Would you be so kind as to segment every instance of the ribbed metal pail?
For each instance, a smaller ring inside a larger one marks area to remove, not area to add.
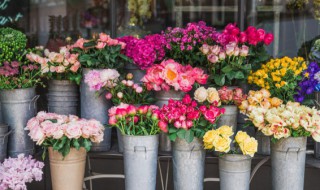
[[[271,138],[269,136],[265,136],[261,131],[257,131],[256,134],[256,139],[258,142],[258,149],[257,153],[263,155],[270,155],[271,151],[270,148],[271,150]]]
[[[237,130],[237,120],[238,110],[237,106],[233,105],[225,105],[221,107],[225,109],[225,113],[220,117],[217,123],[217,127],[222,127],[220,126],[226,125],[232,127],[234,134],[231,138],[234,139],[235,134]],[[232,148],[233,147],[233,143],[232,142],[231,146],[232,144]]]
[[[8,137],[11,132],[12,131],[9,131],[8,125],[4,124],[0,124],[0,163],[2,163],[7,156],[7,149]]]
[[[89,87],[84,81],[84,76],[92,69],[85,69],[87,68],[83,69],[83,76],[80,87],[81,112],[81,118],[90,119],[95,119],[99,121],[103,124],[107,124],[108,122],[108,111],[112,106],[112,102],[107,100],[105,97],[105,93],[103,93],[99,96],[97,95],[95,91],[90,91]],[[104,140],[100,143],[93,143],[91,150],[92,151],[109,151],[111,147],[111,128],[106,128],[104,132]]]
[[[135,65],[131,63],[127,63],[125,66],[125,69],[127,73],[131,73],[133,74],[133,78],[132,80],[136,83],[141,83],[141,79],[145,76],[146,72],[145,70],[138,69],[140,68]]]
[[[0,91],[0,98],[2,107],[4,124],[5,123],[9,125],[9,130],[13,130],[9,137],[8,146],[8,156],[12,157],[16,157],[18,155],[22,153],[26,155],[32,155],[34,152],[34,143],[28,135],[28,131],[24,129],[29,119],[35,116],[36,112],[36,102],[39,96],[36,95],[35,88],[27,88],[25,89],[3,90]]]
[[[123,135],[124,151],[124,159],[125,181],[125,190],[156,190],[157,163],[158,153],[159,139],[159,135],[141,136],[133,136]]]
[[[315,158],[320,159],[320,142],[315,142],[314,145],[314,154]],[[315,101],[316,107],[319,111],[320,109],[320,93],[319,91],[315,91]]]

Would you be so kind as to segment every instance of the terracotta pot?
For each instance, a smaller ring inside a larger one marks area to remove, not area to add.
[[[64,158],[58,151],[54,151],[50,146],[49,150],[49,154],[50,166],[52,182],[52,190],[82,190],[83,181],[84,177],[85,169],[86,155],[87,151],[83,148],[80,148],[79,151],[74,148],[70,148],[70,153]]]

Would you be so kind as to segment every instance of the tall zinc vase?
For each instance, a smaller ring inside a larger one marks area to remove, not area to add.
[[[173,149],[172,153],[173,157],[173,170],[174,186],[174,190],[203,190],[204,175],[205,155],[205,151],[203,148],[203,144],[202,140],[198,138],[194,138],[194,139],[190,144],[183,139],[177,138],[173,145]]]
[[[78,115],[79,95],[79,91],[78,87],[75,83],[68,80],[50,80],[48,84],[48,92],[47,96],[48,104],[48,112],[57,113],[57,114],[66,115]]]
[[[8,136],[10,135],[11,131],[9,131],[8,126],[9,125],[4,124],[0,124],[0,163],[2,163],[7,156],[7,150]]]
[[[267,136],[264,135],[261,131],[257,131],[256,134],[256,139],[258,142],[258,149],[257,153],[263,155],[270,155],[271,149],[271,137]]]
[[[36,95],[35,88],[28,88],[24,89],[4,90],[0,90],[0,96],[1,104],[2,108],[3,122],[9,125],[9,130],[13,130],[9,137],[8,146],[8,156],[12,157],[16,157],[18,155],[22,153],[26,155],[32,155],[34,152],[34,144],[28,135],[28,131],[24,130],[29,119],[35,116],[36,112],[36,102],[39,96]]]
[[[103,124],[107,124],[108,122],[108,109],[112,108],[112,103],[111,101],[106,99],[105,97],[105,93],[98,95],[94,91],[90,91],[89,87],[84,81],[84,76],[92,69],[83,69],[83,76],[80,87],[81,112],[81,118],[90,119],[95,119],[99,121]],[[106,151],[110,150],[111,146],[111,128],[106,128],[104,132],[104,140],[100,143],[93,143],[93,146],[91,147],[91,151]]]
[[[281,139],[275,143],[271,143],[271,153],[272,175],[272,190],[300,190],[304,189],[304,177],[305,169],[306,151],[306,147],[307,137],[288,137],[290,138]]]
[[[82,190],[83,181],[84,177],[85,170],[86,156],[86,151],[83,147],[78,150],[71,147],[70,152],[67,156],[63,158],[62,154],[50,147],[49,150],[50,172],[51,172],[52,188],[54,190]]]
[[[221,107],[225,109],[225,113],[220,117],[217,123],[217,127],[222,127],[220,126],[226,125],[232,127],[232,129],[234,133],[235,134],[237,130],[237,123],[238,109],[236,105],[224,105]],[[234,134],[231,138],[233,139],[234,138]]]
[[[250,184],[251,161],[251,157],[246,155],[234,154],[226,154],[219,158],[219,165],[220,185],[220,189],[223,190],[249,190]]]
[[[183,92],[179,91],[170,90],[168,91],[159,91],[155,93],[156,102],[155,104],[160,107],[164,106],[162,105],[168,104],[169,99],[177,100],[181,100],[183,98],[184,94]],[[169,152],[172,151],[172,144],[169,138],[166,133],[161,132],[159,136],[159,151]]]
[[[156,188],[157,164],[159,140],[159,135],[141,136],[133,136],[123,135],[124,151],[124,159],[125,181],[125,190],[155,190]]]
[[[132,80],[136,83],[141,83],[141,79],[143,78],[146,73],[146,71],[145,70],[141,70],[139,67],[132,63],[128,63],[125,65],[125,69],[127,73],[131,73],[133,74],[133,78]]]
[[[319,142],[315,142],[314,145],[314,154],[315,158],[320,159],[320,144]],[[319,91],[315,91],[315,101],[316,107],[319,111],[320,109],[320,93]]]

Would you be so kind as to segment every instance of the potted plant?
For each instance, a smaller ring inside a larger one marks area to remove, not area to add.
[[[41,181],[42,179],[44,163],[36,160],[31,157],[33,156],[24,156],[24,154],[20,154],[15,158],[11,158],[5,159],[3,163],[0,163],[0,188],[3,189],[10,189],[14,190],[16,189],[23,190],[27,190],[27,188],[26,183],[30,183],[35,180],[36,181]]]
[[[28,155],[34,154],[34,145],[28,137],[26,132],[24,130],[27,121],[35,115],[36,101],[38,98],[35,91],[35,87],[39,84],[41,84],[40,75],[40,66],[37,64],[33,64],[26,58],[26,54],[32,50],[30,49],[26,49],[27,41],[26,35],[19,31],[9,28],[0,28],[0,91],[0,101],[2,110],[3,122],[9,125],[10,130],[14,131],[10,136],[8,144],[8,155],[11,157],[15,157],[21,153]],[[34,51],[38,51],[38,49],[34,49]]]
[[[146,189],[144,190],[156,189],[157,164],[159,140],[159,136],[160,128],[158,127],[159,117],[159,111],[157,106],[149,105],[136,106],[127,104],[122,104],[119,106],[112,107],[109,111],[109,123],[110,125],[120,130],[123,136],[124,150],[125,187],[126,190],[138,190]]]
[[[77,40],[75,44],[71,45],[71,52],[78,54],[78,59],[81,65],[82,75],[82,80],[80,86],[80,93],[81,115],[82,118],[93,118],[98,120],[104,124],[108,123],[108,119],[107,110],[112,107],[112,103],[105,98],[105,94],[101,93],[100,96],[96,96],[95,92],[90,90],[89,86],[85,82],[85,75],[92,70],[105,69],[115,69],[120,72],[126,63],[132,61],[120,52],[125,48],[126,44],[115,39],[113,39],[108,35],[104,33],[100,33],[99,36],[95,36],[89,40],[81,38]],[[99,144],[94,144],[91,150],[94,151],[106,151],[110,150],[111,146],[111,129],[107,128],[105,131],[105,136],[104,141]]]
[[[151,66],[147,71],[146,75],[141,80],[144,84],[148,90],[155,90],[156,105],[161,106],[167,103],[169,99],[181,100],[183,96],[183,93],[190,92],[195,84],[206,84],[208,76],[204,72],[202,69],[196,67],[194,68],[189,65],[184,66],[171,59],[169,60],[164,60],[159,64]],[[162,133],[160,135],[160,151],[171,151],[171,145],[170,141],[167,136]]]
[[[73,115],[77,115],[78,109],[78,86],[81,80],[80,66],[80,62],[78,60],[78,54],[74,54],[70,53],[70,47],[64,46],[66,47],[61,47],[59,52],[51,52],[47,49],[45,49],[43,55],[40,55],[33,53],[28,54],[27,56],[30,61],[38,63],[41,67],[41,72],[42,76],[49,80],[48,85],[48,92],[47,96],[48,104],[48,111],[51,112],[66,115],[72,114]]]
[[[169,136],[170,140],[174,141],[173,148],[173,163],[174,189],[180,190],[193,189],[203,189],[204,168],[205,156],[205,152],[203,148],[202,138],[207,131],[215,127],[217,120],[224,112],[224,108],[219,108],[213,105],[207,106],[198,106],[197,102],[194,100],[187,94],[182,100],[176,100],[170,99],[167,105],[163,105],[159,114],[160,119],[159,124],[160,129]]]
[[[44,148],[43,155],[43,160],[48,150],[49,154],[50,167],[53,190],[78,189],[82,189],[84,174],[85,170],[86,154],[90,149],[93,143],[98,143],[103,140],[104,132],[103,134],[104,126],[99,121],[92,119],[89,120],[81,119],[73,115],[66,116],[53,113],[39,112],[36,117],[30,119],[27,124],[26,128],[29,132],[30,138],[38,145]]]
[[[292,188],[297,189],[303,189],[304,185],[304,177],[306,153],[306,144],[308,136],[312,136],[315,141],[320,142],[320,137],[319,125],[320,123],[320,112],[314,108],[310,108],[302,105],[296,102],[289,102],[274,108],[266,108],[262,107],[254,108],[249,115],[249,118],[260,131],[266,136],[270,136],[272,140],[271,147],[272,175],[272,184],[275,189],[288,189]],[[289,170],[297,175],[287,177],[286,175]]]
[[[224,125],[218,128],[207,131],[203,138],[204,145],[205,149],[210,150],[218,151],[222,154],[219,158],[219,165],[220,187],[223,190],[232,190],[236,189],[245,190],[249,190],[250,184],[251,159],[257,151],[258,145],[257,140],[249,136],[246,132],[238,131],[233,142],[232,137],[234,133],[232,127]],[[231,144],[235,144],[232,147]]]

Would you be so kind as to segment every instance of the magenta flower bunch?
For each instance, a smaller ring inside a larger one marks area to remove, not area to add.
[[[30,183],[34,180],[37,181],[41,181],[43,173],[42,168],[44,167],[44,163],[36,160],[31,157],[32,156],[25,157],[24,154],[20,154],[17,158],[11,158],[5,159],[5,161],[1,164],[0,165],[0,190],[5,190],[9,189],[14,190],[27,190],[27,188],[26,183]]]
[[[141,69],[146,69],[152,66],[153,64],[161,62],[164,58],[165,54],[165,50],[164,47],[166,43],[164,36],[163,36],[159,34],[154,34],[146,36],[144,38],[140,39],[130,36],[126,36],[118,39],[121,41],[127,44],[126,49],[125,47],[124,53],[125,55],[133,60],[134,64],[138,66]]]

